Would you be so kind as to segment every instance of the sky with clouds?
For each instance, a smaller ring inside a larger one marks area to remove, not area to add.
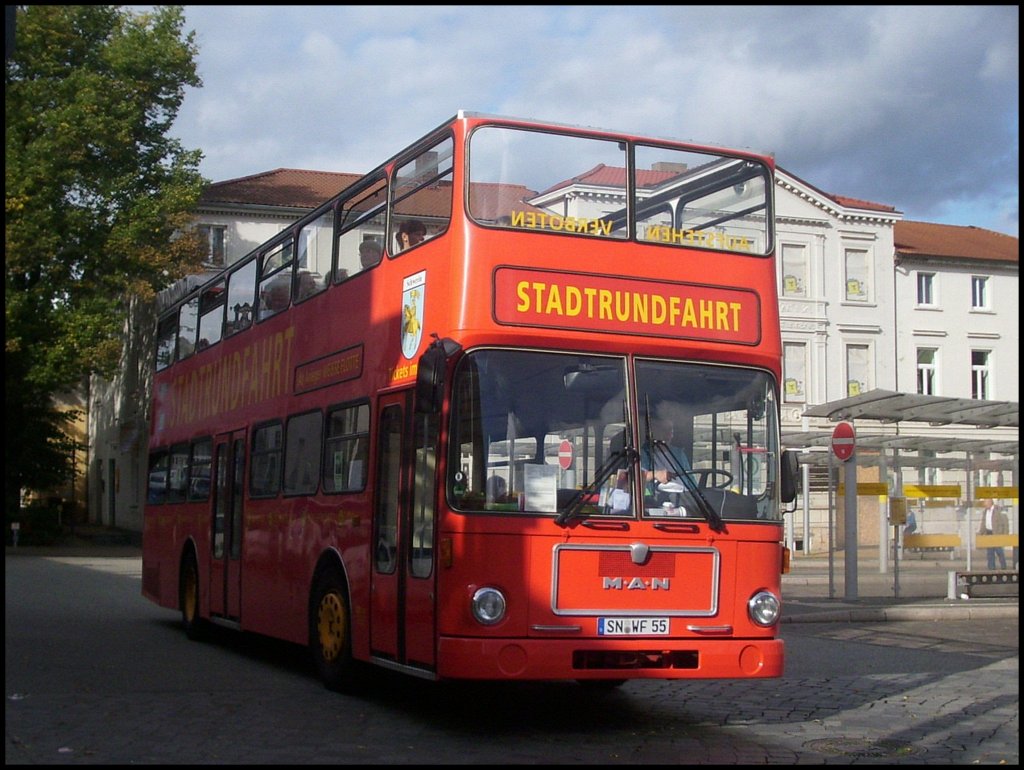
[[[186,147],[204,152],[201,171],[212,182],[283,168],[366,172],[462,109],[640,133],[771,152],[782,168],[823,191],[895,206],[906,219],[982,227],[1017,236],[1019,227],[1019,6],[319,6],[207,6],[186,6],[186,31],[195,30],[202,89],[189,89],[174,130]]]

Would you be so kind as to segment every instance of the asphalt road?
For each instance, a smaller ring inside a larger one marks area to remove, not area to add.
[[[210,642],[190,643],[178,627],[176,613],[153,606],[140,596],[140,561],[136,558],[67,557],[58,559],[9,554],[5,562],[5,760],[7,764],[320,764],[822,764],[1019,763],[1019,653],[1016,617],[947,622],[833,623],[783,624],[788,669],[782,679],[758,681],[629,682],[614,692],[598,696],[573,683],[435,684],[380,671],[365,694],[350,696],[327,692],[311,673],[302,647],[218,629]]]

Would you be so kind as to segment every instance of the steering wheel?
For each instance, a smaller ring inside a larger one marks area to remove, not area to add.
[[[727,470],[716,468],[710,469],[702,469],[694,470],[692,473],[698,477],[698,488],[715,488],[720,489],[728,487],[733,482],[733,475]],[[709,480],[714,480],[718,477],[723,477],[724,481],[720,483],[713,483],[709,485]]]

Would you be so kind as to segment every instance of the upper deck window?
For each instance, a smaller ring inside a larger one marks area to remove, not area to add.
[[[265,252],[262,259],[259,287],[259,319],[262,320],[288,308],[291,298],[292,268],[294,257],[294,242],[289,239]]]
[[[625,145],[614,141],[493,126],[485,126],[473,132],[469,153],[470,168],[469,209],[471,216],[480,223],[550,233],[619,238],[626,238],[625,221],[615,223],[607,216],[623,208],[627,199]]]
[[[700,153],[655,146],[637,146],[636,151],[636,190],[635,203],[638,241],[764,255],[770,246],[768,227],[768,195],[771,190],[767,168],[746,159]]]
[[[158,372],[174,363],[175,347],[178,325],[178,319],[176,315],[170,315],[160,319],[157,332],[157,345],[156,368]]]
[[[452,194],[453,156],[454,141],[448,137],[406,161],[396,169],[392,182],[392,203],[391,236],[387,243],[390,254],[395,255],[420,244],[447,230],[451,216]]]
[[[227,311],[226,333],[229,335],[247,328],[252,324],[255,301],[255,282],[257,263],[253,257],[246,263],[232,272],[228,280]]]
[[[382,258],[384,247],[384,231],[386,219],[387,185],[384,176],[380,175],[340,202],[337,230],[337,263],[334,276],[335,282],[340,282],[378,264]]]
[[[747,159],[645,144],[635,145],[635,166],[629,167],[626,142],[486,125],[473,133],[469,149],[470,177],[468,206],[471,216],[481,224],[558,234],[626,239],[633,232],[636,239],[647,243],[764,255],[773,243],[769,228],[770,171],[766,166]],[[629,172],[633,174],[633,197],[630,201]]]

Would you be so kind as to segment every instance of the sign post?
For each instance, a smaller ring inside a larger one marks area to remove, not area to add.
[[[846,599],[858,599],[858,589],[857,559],[858,555],[857,500],[856,443],[854,426],[849,422],[844,421],[838,423],[834,429],[831,442],[833,454],[845,464],[844,481],[845,488],[844,501],[845,568],[844,594]]]

